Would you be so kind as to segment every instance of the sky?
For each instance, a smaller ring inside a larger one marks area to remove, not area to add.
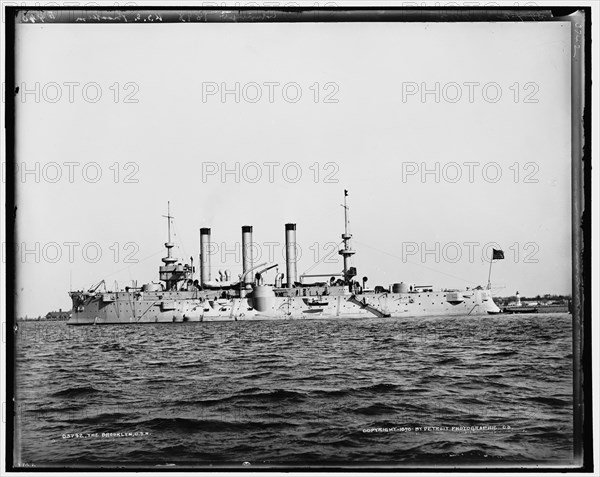
[[[212,273],[229,269],[235,278],[241,271],[239,252],[242,225],[253,225],[259,262],[277,263],[284,273],[284,223],[296,223],[300,250],[299,273],[339,273],[343,263],[335,251],[345,224],[341,205],[347,188],[354,265],[371,286],[400,282],[454,288],[487,284],[491,248],[503,249],[506,259],[493,262],[491,282],[497,296],[571,293],[571,198],[570,25],[562,22],[543,23],[436,23],[134,24],[22,24],[17,26],[17,167],[18,315],[38,316],[59,308],[70,308],[69,289],[86,289],[104,279],[109,289],[158,280],[158,268],[165,253],[167,201],[173,216],[174,255],[198,263],[199,227],[211,227],[214,246]]]

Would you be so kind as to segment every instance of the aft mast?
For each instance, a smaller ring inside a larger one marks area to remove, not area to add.
[[[344,227],[344,233],[342,234],[343,244],[343,248],[338,253],[343,256],[344,276],[345,283],[348,284],[356,274],[355,268],[349,266],[351,256],[355,254],[355,250],[352,250],[350,240],[352,236],[349,232],[348,210],[347,201],[348,191],[344,189],[344,202],[343,206],[344,210],[344,218],[345,222]]]

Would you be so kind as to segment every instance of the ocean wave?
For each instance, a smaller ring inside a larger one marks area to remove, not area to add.
[[[295,427],[296,424],[284,421],[264,420],[254,420],[244,421],[234,418],[230,420],[226,419],[203,419],[181,418],[153,418],[153,419],[142,421],[137,423],[140,429],[164,433],[169,432],[201,433],[206,432],[216,433],[223,432],[236,432],[248,430],[256,432],[262,429],[267,429],[291,427]]]
[[[56,392],[50,395],[56,397],[82,397],[100,393],[101,391],[92,386],[76,386],[74,387],[70,387]]]
[[[570,321],[539,316],[472,318],[381,319],[310,322],[223,324],[129,326],[93,329],[81,339],[24,343],[16,348],[19,441],[15,444],[24,462],[73,466],[88,463],[177,467],[203,464],[241,466],[245,460],[253,465],[358,465],[366,462],[399,465],[487,465],[491,462],[538,462],[549,458],[568,462],[572,454],[571,344]],[[57,434],[96,431],[149,431],[147,437],[132,439],[70,439],[64,442]],[[510,425],[511,429],[494,432],[415,431],[426,425]],[[363,433],[363,429],[371,427],[407,426],[414,429],[409,432]],[[553,337],[542,345],[538,338]]]
[[[567,400],[549,396],[537,396],[529,398],[522,398],[525,400],[543,404],[553,407],[558,407],[562,408],[563,407],[572,406],[572,400]]]

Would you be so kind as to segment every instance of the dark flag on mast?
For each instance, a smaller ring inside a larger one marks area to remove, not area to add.
[[[343,195],[348,196],[348,192],[345,188],[344,193],[345,194]]]
[[[502,250],[493,249],[493,254],[492,258],[493,260],[497,260],[504,259],[504,254]]]

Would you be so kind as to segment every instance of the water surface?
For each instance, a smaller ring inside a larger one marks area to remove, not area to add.
[[[572,386],[571,315],[565,314],[308,321],[228,322],[70,327],[63,323],[20,323],[16,348],[16,463],[39,466],[148,466],[165,465],[198,466],[322,466],[333,465],[452,466],[456,465],[509,466],[535,464],[568,466],[572,453]]]

